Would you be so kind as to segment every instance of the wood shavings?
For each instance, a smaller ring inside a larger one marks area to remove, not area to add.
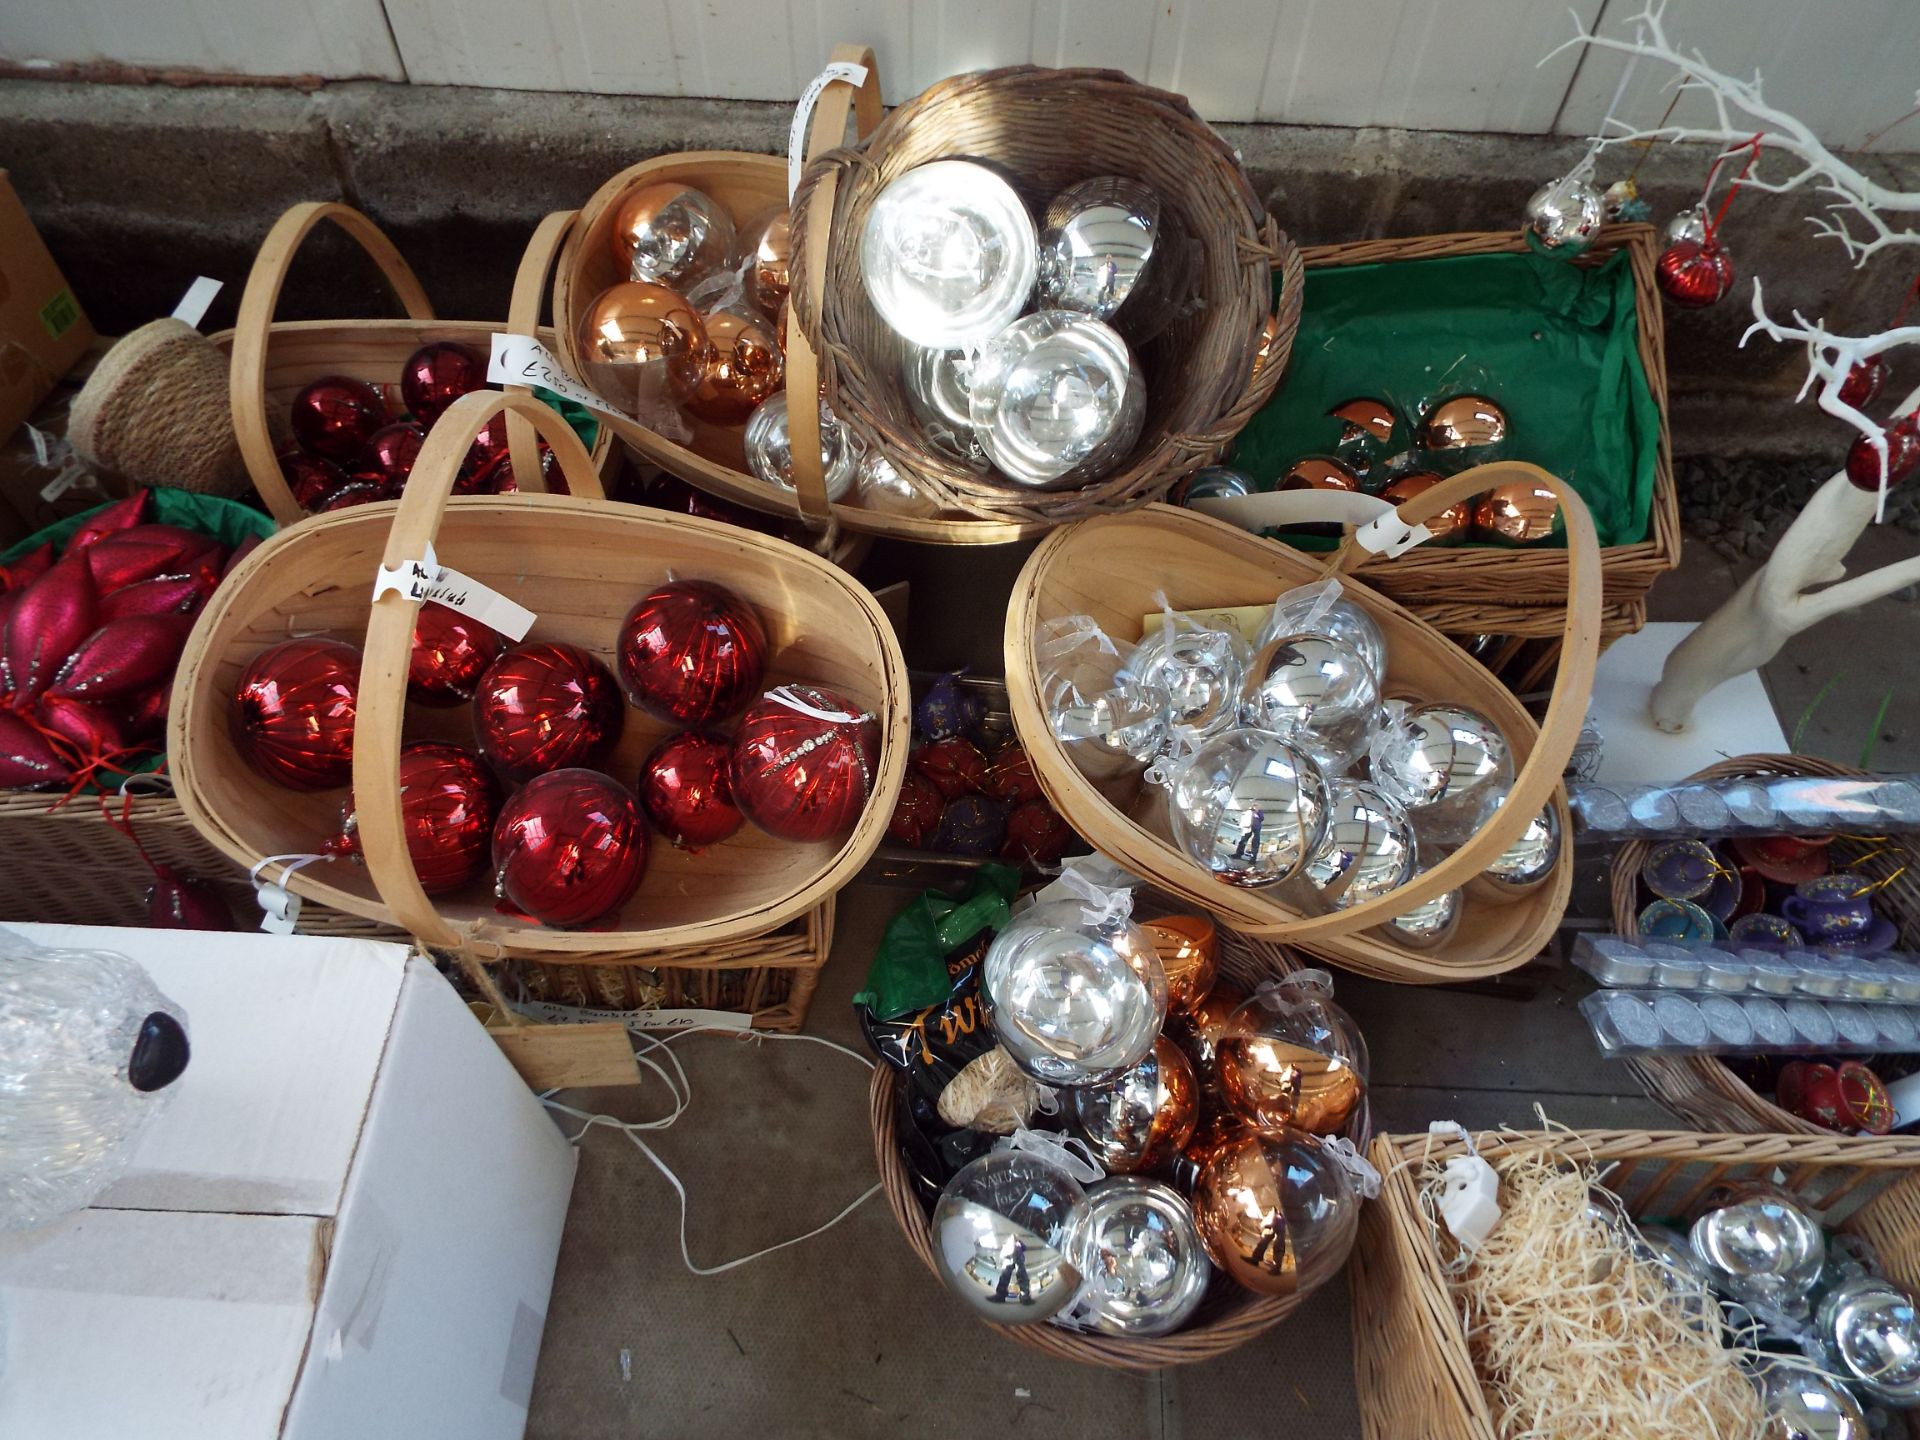
[[[1670,1271],[1630,1244],[1632,1233],[1612,1196],[1594,1190],[1599,1172],[1532,1148],[1501,1156],[1482,1151],[1500,1176],[1502,1217],[1479,1249],[1447,1266],[1473,1360],[1502,1440],[1751,1440],[1763,1422],[1762,1401],[1738,1364],[1745,1350],[1726,1346],[1719,1307],[1705,1295],[1681,1297]],[[1422,1196],[1439,1185],[1440,1166],[1430,1162],[1423,1177]],[[1590,1199],[1603,1197],[1596,1213],[1590,1213]]]
[[[998,1047],[975,1058],[944,1088],[937,1100],[937,1113],[947,1124],[992,1134],[1009,1134],[1030,1120],[1040,1104],[1042,1087],[1019,1070],[1005,1050]]]

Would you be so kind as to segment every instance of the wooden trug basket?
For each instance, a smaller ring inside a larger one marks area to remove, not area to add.
[[[1644,1055],[1624,1061],[1651,1098],[1688,1123],[1703,1129],[1748,1133],[1777,1133],[1829,1137],[1833,1132],[1786,1111],[1755,1092],[1715,1055],[1673,1056]],[[1851,867],[1885,883],[1877,894],[1876,907],[1899,927],[1899,945],[1910,949],[1920,945],[1920,877],[1914,869],[1916,855],[1911,836],[1895,836],[1873,842],[1874,855]],[[1808,756],[1790,755],[1750,755],[1731,758],[1687,778],[1695,780],[1772,776],[1865,779],[1866,772]],[[1619,847],[1613,862],[1611,893],[1614,928],[1624,937],[1638,935],[1639,874],[1653,843],[1633,840]]]
[[[1047,796],[1078,833],[1129,870],[1252,935],[1282,940],[1338,966],[1394,982],[1447,983],[1502,973],[1533,959],[1557,927],[1571,892],[1572,847],[1565,847],[1550,883],[1506,906],[1463,897],[1463,914],[1454,936],[1439,948],[1420,952],[1388,940],[1371,929],[1428,899],[1460,887],[1497,858],[1545,805],[1555,805],[1569,834],[1561,775],[1576,742],[1592,687],[1599,640],[1599,568],[1592,520],[1570,486],[1534,466],[1501,461],[1456,475],[1399,508],[1400,521],[1410,526],[1501,480],[1524,478],[1554,489],[1560,497],[1569,539],[1569,600],[1559,615],[1562,644],[1556,686],[1544,720],[1537,724],[1506,686],[1411,611],[1346,577],[1346,596],[1374,616],[1388,641],[1388,695],[1464,704],[1494,719],[1511,744],[1518,772],[1508,799],[1473,839],[1393,893],[1331,914],[1303,917],[1267,892],[1230,887],[1127,815],[1137,782],[1131,775],[1104,787],[1084,774],[1047,723],[1035,639],[1043,622],[1085,613],[1121,645],[1138,636],[1142,617],[1159,610],[1161,593],[1175,611],[1269,604],[1282,590],[1348,569],[1360,549],[1351,539],[1330,558],[1312,556],[1194,512],[1165,506],[1097,519],[1050,536],[1031,556],[1016,584],[1006,619],[1005,670],[1016,728]]]
[[[1911,1291],[1920,1290],[1920,1141],[1895,1137],[1879,1139],[1625,1131],[1545,1133],[1489,1132],[1474,1137],[1476,1146],[1491,1157],[1522,1147],[1613,1167],[1604,1181],[1636,1218],[1689,1220],[1701,1212],[1713,1187],[1745,1179],[1773,1182],[1777,1176],[1830,1227],[1858,1236],[1873,1246],[1888,1276]],[[1384,1135],[1375,1139],[1369,1156],[1384,1178],[1382,1195],[1361,1212],[1360,1235],[1350,1267],[1356,1386],[1366,1440],[1496,1440],[1501,1433],[1479,1383],[1459,1315],[1418,1198],[1418,1170],[1424,1158],[1465,1154],[1465,1143],[1418,1135]]]

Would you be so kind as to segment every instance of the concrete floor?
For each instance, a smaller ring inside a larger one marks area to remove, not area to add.
[[[1333,1440],[1358,1437],[1346,1287],[1330,1285],[1286,1323],[1221,1361],[1140,1378],[1051,1361],[993,1335],[946,1295],[910,1254],[878,1196],[829,1233],[717,1277],[690,1275],[679,1255],[675,1193],[627,1139],[603,1130],[586,1140],[527,1428],[532,1440],[682,1440],[750,1435],[779,1440],[977,1437],[1025,1433],[1118,1440],[1229,1439],[1292,1433]],[[695,1105],[672,1130],[648,1138],[690,1195],[687,1241],[695,1263],[711,1266],[819,1225],[874,1182],[861,1066],[820,1046],[686,1037],[678,1043],[694,1085]],[[1343,975],[1338,996],[1364,1028],[1373,1056],[1373,1113],[1381,1129],[1418,1130],[1445,1116],[1475,1127],[1533,1122],[1535,1107],[1576,1128],[1671,1124],[1622,1071],[1598,1059],[1574,1005],[1585,978],[1560,967],[1474,992],[1409,990]],[[1877,768],[1920,768],[1920,726],[1909,726],[1920,606],[1893,598],[1800,637],[1765,674],[1788,735],[1825,689],[1801,736],[1801,750],[1857,763],[1885,694],[1895,691],[1872,758]],[[1023,552],[882,551],[866,570],[872,584],[910,575],[917,600],[907,628],[914,663],[998,670],[999,623],[963,627],[938,596],[1006,592]],[[910,892],[857,886],[842,897],[838,935],[809,1020],[808,1031],[860,1048],[849,1003],[886,921]],[[1741,575],[1699,545],[1654,592],[1653,619],[1699,619],[1730,592]],[[661,1113],[664,1095],[656,1081],[638,1090],[579,1092],[572,1102],[632,1119]],[[1862,541],[1862,566],[1910,551],[1911,538],[1888,533]]]

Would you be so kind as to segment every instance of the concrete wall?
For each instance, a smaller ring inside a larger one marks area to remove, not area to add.
[[[258,241],[277,213],[299,199],[338,198],[368,211],[388,230],[418,270],[442,315],[500,318],[521,247],[542,214],[580,205],[611,172],[654,154],[691,149],[784,150],[790,107],[769,103],[633,98],[352,82],[305,92],[275,88],[122,86],[0,80],[0,164],[5,166],[98,325],[114,332],[166,312],[198,273],[227,281],[208,328],[229,324]],[[1302,243],[1514,227],[1528,193],[1579,155],[1579,141],[1391,129],[1224,125],[1274,215]],[[1738,350],[1749,290],[1743,282],[1735,297],[1704,313],[1670,315],[1668,329],[1676,446],[1685,453],[1838,453],[1848,438],[1835,423],[1790,402],[1804,372],[1800,353],[1759,340]],[[1806,237],[1811,198],[1748,194],[1737,200],[1723,233],[1741,276],[1762,275],[1776,316],[1798,307],[1844,331],[1883,329],[1913,275],[1911,260],[1894,251],[1855,273],[1835,246]],[[287,317],[384,313],[378,285],[343,245],[320,244],[285,293]],[[1661,219],[1693,199],[1707,164],[1704,154],[1663,146],[1647,156],[1639,181]],[[1920,189],[1920,156],[1871,156],[1861,162],[1889,183]]]

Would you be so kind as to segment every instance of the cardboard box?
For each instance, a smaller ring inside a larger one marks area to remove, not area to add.
[[[0,442],[11,436],[92,342],[95,332],[17,196],[5,171],[0,169]]]
[[[32,1233],[0,1237],[0,1309],[6,1336],[0,1379],[0,1434],[12,1440],[139,1436],[144,1440],[330,1440],[388,1435],[442,1435],[481,1440],[521,1437],[577,1156],[442,976],[401,947],[358,940],[17,925],[37,943],[114,949],[133,956],[187,1013],[193,1057],[169,1108],[144,1132],[126,1172],[90,1209]]]

